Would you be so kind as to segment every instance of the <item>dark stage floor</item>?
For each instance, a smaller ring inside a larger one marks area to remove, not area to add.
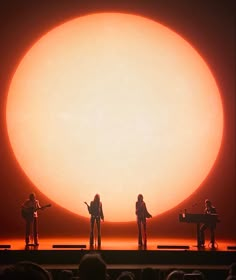
[[[178,268],[211,269],[227,269],[231,263],[236,261],[236,250],[234,241],[218,240],[216,249],[211,249],[206,241],[206,247],[199,249],[196,245],[196,239],[152,239],[148,241],[147,248],[138,248],[136,239],[102,239],[102,245],[100,249],[96,247],[92,248],[89,247],[88,239],[76,238],[41,238],[40,243],[38,247],[31,246],[25,249],[24,239],[0,239],[0,263],[2,267],[20,260],[30,260],[42,264],[45,268],[55,269],[59,267],[73,269],[77,268],[81,257],[88,252],[97,252],[101,254],[110,269],[132,269],[150,266],[158,269],[169,268]],[[10,248],[4,247],[4,245],[10,245]]]

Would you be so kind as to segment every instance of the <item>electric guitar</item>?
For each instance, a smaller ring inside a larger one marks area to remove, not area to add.
[[[36,207],[24,207],[21,209],[21,213],[22,217],[26,220],[32,220],[33,218],[34,212],[38,210],[42,210],[48,207],[51,207],[51,204],[49,204],[39,207],[34,208]]]

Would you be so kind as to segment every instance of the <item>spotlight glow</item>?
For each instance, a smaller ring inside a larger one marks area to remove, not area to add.
[[[96,193],[100,193],[106,221],[130,221],[135,219],[134,205],[138,194],[142,192],[150,212],[155,216],[175,206],[192,194],[206,178],[214,163],[220,148],[223,131],[223,112],[220,94],[213,76],[205,62],[192,46],[176,33],[155,21],[139,16],[117,13],[98,13],[76,18],[53,29],[35,43],[25,55],[13,76],[8,95],[6,111],[6,119],[9,138],[15,157],[26,174],[38,189],[61,206],[81,216],[88,216],[86,207],[82,201],[90,201]]]

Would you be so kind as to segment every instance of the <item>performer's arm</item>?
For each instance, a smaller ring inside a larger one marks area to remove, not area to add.
[[[90,207],[87,203],[88,209],[88,211],[91,216],[93,212],[93,201],[91,201],[90,203]]]
[[[26,208],[25,203],[25,201],[21,206],[22,209],[25,209]]]
[[[145,205],[145,214],[146,218],[152,218],[152,216],[148,211],[146,207],[146,203]]]
[[[138,217],[139,209],[138,202],[136,202],[135,209],[135,213]]]
[[[103,212],[102,203],[100,205],[100,212],[101,220],[105,221],[104,220],[104,216]]]
[[[87,202],[83,202],[86,204],[89,214],[91,214],[90,209],[90,207]]]
[[[39,201],[40,200],[36,200],[35,207],[36,210],[41,208]],[[43,209],[44,211],[44,208]]]
[[[147,210],[146,217],[148,218],[152,218],[152,216]]]
[[[217,212],[215,207],[212,207],[212,214],[216,214]]]
[[[33,207],[29,205],[28,201],[25,201],[21,206],[22,209],[28,209]]]

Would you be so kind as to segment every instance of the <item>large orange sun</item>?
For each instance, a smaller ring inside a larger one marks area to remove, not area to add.
[[[37,188],[51,199],[63,207],[82,216],[88,216],[87,209],[83,202],[92,200],[96,193],[100,194],[104,209],[105,219],[109,221],[131,221],[135,219],[134,205],[138,194],[142,193],[150,211],[154,216],[174,207],[193,193],[207,176],[214,163],[220,148],[223,131],[223,113],[219,90],[213,76],[205,62],[192,46],[173,31],[154,21],[140,16],[117,13],[99,13],[76,18],[53,29],[35,43],[25,55],[15,72],[9,90],[6,109],[6,119],[9,138],[15,157],[26,174]]]

